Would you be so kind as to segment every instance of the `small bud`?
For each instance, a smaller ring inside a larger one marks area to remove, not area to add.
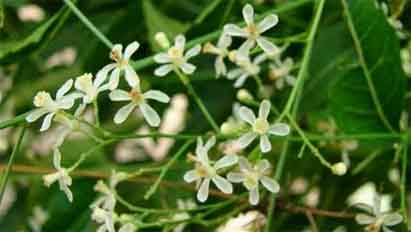
[[[340,176],[342,176],[346,174],[347,170],[347,166],[342,162],[338,162],[333,165],[331,169],[332,169],[333,174]]]
[[[161,48],[166,49],[170,48],[170,43],[165,33],[163,32],[160,32],[156,33],[154,38],[157,43]]]
[[[224,135],[228,135],[234,133],[232,132],[236,130],[236,127],[232,124],[234,123],[229,122],[225,122],[221,125],[220,129],[222,134]]]
[[[244,89],[240,89],[237,93],[237,99],[241,102],[245,103],[250,102],[254,100],[253,97],[248,90]]]

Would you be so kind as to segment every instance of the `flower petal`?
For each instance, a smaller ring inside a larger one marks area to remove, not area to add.
[[[280,53],[280,49],[272,43],[265,38],[261,36],[257,38],[257,42],[260,47],[267,55],[271,56],[275,56],[279,54]]]
[[[237,163],[238,161],[238,156],[234,155],[226,155],[220,159],[215,163],[214,167],[216,170],[227,167],[231,166]]]
[[[166,75],[171,71],[173,70],[173,65],[169,64],[165,65],[163,65],[155,69],[154,74],[154,75],[162,77]]]
[[[157,63],[161,64],[166,63],[170,63],[171,61],[170,56],[166,53],[162,52],[164,53],[159,53],[154,56],[154,61]]]
[[[360,213],[355,216],[355,220],[356,220],[358,224],[363,225],[368,225],[374,223],[376,220],[376,218],[366,214]]]
[[[116,67],[116,64],[112,63],[105,66],[100,70],[97,72],[95,82],[94,80],[95,86],[99,86],[107,79],[108,73],[109,72]]]
[[[130,87],[134,87],[139,86],[140,82],[140,81],[139,77],[135,71],[132,67],[128,65],[125,69],[125,78]]]
[[[36,109],[30,112],[28,116],[26,117],[26,121],[30,123],[35,121],[47,113],[49,112],[47,110],[43,108],[38,108],[40,109]]]
[[[246,173],[248,172],[252,172],[253,170],[253,168],[250,163],[246,158],[242,157],[240,157],[239,160],[239,167],[241,171]]]
[[[184,56],[186,60],[187,60],[193,57],[198,55],[201,51],[201,45],[197,45],[187,51]]]
[[[290,126],[289,128],[288,124],[282,123],[276,123],[272,125],[268,131],[269,134],[271,134],[279,136],[285,136],[289,134],[290,132]]]
[[[213,183],[216,185],[219,190],[226,194],[231,194],[233,191],[233,187],[231,183],[224,178],[218,175],[217,175],[212,178]]]
[[[241,149],[246,148],[257,136],[258,135],[254,132],[249,132],[243,135],[237,140],[239,145]]]
[[[227,174],[227,179],[231,182],[236,183],[240,183],[244,181],[245,179],[244,175],[242,173],[236,172],[231,172]]]
[[[267,135],[262,135],[260,138],[260,147],[262,152],[265,153],[269,152],[271,149],[272,148],[271,143],[269,140]]]
[[[151,99],[164,103],[168,103],[170,99],[166,94],[161,91],[155,90],[150,90],[146,92],[143,95],[145,99]]]
[[[263,176],[260,181],[261,181],[262,185],[268,190],[273,193],[278,193],[280,189],[280,187],[278,183],[274,180],[265,176]]]
[[[251,4],[247,4],[243,7],[242,11],[243,17],[247,25],[251,25],[254,24],[254,10]]]
[[[50,126],[53,118],[55,114],[54,113],[50,113],[48,114],[47,114],[43,121],[43,122],[40,129],[41,132],[46,131],[48,129],[49,129]]]
[[[278,16],[273,14],[267,16],[261,21],[257,24],[257,29],[260,34],[268,30],[278,24],[279,20]]]
[[[220,36],[220,37],[217,43],[217,47],[220,48],[227,48],[231,45],[232,41],[232,39],[228,34],[224,33]]]
[[[131,100],[130,96],[129,96],[128,92],[127,92],[123,90],[117,89],[115,90],[111,92],[110,91],[109,98],[113,101],[127,101]]]
[[[239,108],[239,115],[242,120],[245,121],[251,125],[254,125],[256,118],[254,113],[250,108],[243,106]]]
[[[194,73],[195,69],[196,71],[196,66],[195,66],[192,64],[186,62],[186,63],[181,64],[180,67],[184,73],[189,75],[193,73]]]
[[[254,188],[250,190],[249,201],[251,205],[257,205],[259,201],[259,192],[258,188]]]
[[[224,26],[224,33],[225,33],[231,36],[243,37],[247,37],[247,32],[245,30],[234,24],[228,24]]]
[[[185,173],[183,179],[184,177],[184,180],[188,183],[190,183],[199,179],[200,179],[200,177],[197,172],[196,170],[191,170]]]
[[[180,34],[181,35],[177,35],[175,39],[175,46],[174,44],[175,48],[177,48],[179,50],[184,50],[186,40],[184,36]]]
[[[161,120],[158,114],[152,107],[145,103],[141,103],[139,106],[139,108],[141,111],[145,119],[151,127],[158,127],[161,121]]]
[[[263,100],[260,105],[259,108],[259,113],[258,117],[263,119],[267,119],[270,111],[271,105],[271,103],[267,100]]]
[[[401,214],[397,213],[389,213],[391,214],[384,215],[383,218],[383,224],[386,226],[393,226],[398,224],[402,222],[403,220],[403,216]]]
[[[268,170],[269,172],[269,170],[271,166],[268,160],[265,159],[263,160],[258,161],[257,165],[256,166],[256,167],[260,173],[266,173]]]
[[[57,170],[61,169],[61,151],[60,153],[59,149],[54,149],[53,156],[53,165]]]
[[[58,90],[56,95],[56,99],[59,99],[65,95],[71,88],[73,84],[73,81],[74,80],[70,79],[64,83]]]
[[[206,178],[207,179],[204,179],[200,186],[199,190],[197,194],[197,199],[201,202],[205,202],[207,200],[209,192],[210,179]]]
[[[239,87],[243,86],[248,76],[249,75],[245,73],[243,74],[235,81],[234,86],[235,88],[239,88]]]
[[[132,55],[133,54],[137,51],[140,46],[140,44],[136,41],[135,41],[131,43],[126,47],[124,54],[124,57],[123,58],[127,60],[129,60]]]
[[[118,87],[120,75],[120,70],[119,68],[115,68],[112,72],[110,76],[110,79],[108,85],[109,83],[109,89],[112,90],[116,89]]]
[[[225,64],[223,58],[219,56],[219,57],[216,58],[214,65],[216,72],[217,77],[219,77],[221,75],[226,75],[227,71],[226,65]]]
[[[127,119],[131,112],[135,109],[136,105],[134,103],[130,103],[126,105],[119,109],[115,115],[114,120],[115,123],[118,124],[122,123]]]
[[[216,140],[215,136],[213,136],[209,138],[204,146],[204,150],[207,152],[216,144]]]
[[[60,187],[60,191],[61,189],[65,194],[67,198],[70,201],[68,202],[73,202],[73,195],[71,191],[67,185],[63,184],[60,181],[59,183]]]
[[[227,75],[227,79],[232,80],[236,78],[241,75],[243,74],[241,73],[245,72],[241,69],[239,68],[235,69],[234,69],[228,72]]]

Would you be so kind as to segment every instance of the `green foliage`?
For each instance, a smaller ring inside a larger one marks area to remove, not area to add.
[[[367,1],[350,1],[349,13],[353,19],[355,29],[360,39],[360,44],[362,52],[365,56],[366,65],[371,75],[373,84],[382,107],[383,111],[392,125],[397,128],[403,106],[403,102],[398,100],[404,98],[405,86],[405,77],[401,66],[399,41],[391,26],[387,22],[386,18],[381,9],[377,9],[372,0]],[[349,133],[382,132],[387,131],[377,113],[375,105],[370,94],[370,89],[367,83],[363,68],[357,66],[340,75],[333,73],[338,76],[338,80],[333,84],[329,91],[330,105],[332,114],[334,115],[338,125],[344,132]]]

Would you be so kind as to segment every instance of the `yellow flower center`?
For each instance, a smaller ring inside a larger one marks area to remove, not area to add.
[[[144,99],[143,95],[137,90],[136,89],[132,89],[129,93],[129,95],[132,100],[132,102],[136,103],[137,104],[141,103]]]
[[[252,188],[255,188],[257,186],[258,182],[258,177],[257,173],[252,172],[248,172],[250,173],[245,174],[245,178],[244,182],[245,186]]]
[[[261,118],[257,118],[254,125],[254,126],[253,130],[259,134],[264,134],[268,131],[269,127],[269,122],[268,124],[267,120]]]
[[[196,170],[198,175],[203,178],[207,177],[211,177],[215,175],[216,175],[216,173],[214,169],[208,165],[198,164],[197,163]]]
[[[259,33],[257,28],[255,24],[251,24],[249,25],[245,28],[245,29],[250,36],[251,39],[255,39],[259,37],[260,33]]]

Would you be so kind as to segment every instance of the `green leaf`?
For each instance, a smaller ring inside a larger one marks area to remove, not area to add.
[[[6,41],[2,41],[0,44],[0,64],[15,62],[17,58],[21,55],[27,56],[30,53],[34,51],[46,43],[54,36],[56,32],[62,25],[67,18],[69,13],[70,12],[68,8],[64,7],[57,13],[44,23],[31,33],[30,35],[22,36],[22,38],[18,40],[13,39]]]
[[[349,2],[349,13],[352,19],[354,28],[359,38],[362,52],[374,86],[383,111],[391,125],[396,128],[400,117],[404,93],[404,74],[401,66],[399,41],[394,31],[387,21],[385,16],[381,10],[377,8],[373,0],[364,0],[360,1],[354,0]],[[344,133],[361,133],[386,132],[387,130],[377,112],[376,107],[371,96],[370,88],[367,83],[364,71],[361,67],[356,67],[341,75],[330,89],[329,94],[331,111],[335,118],[338,126]]]
[[[194,21],[194,24],[201,24],[215,9],[219,6],[222,1],[223,0],[214,0],[210,2],[212,3],[207,3],[207,5],[197,17]]]
[[[164,14],[160,11],[153,5],[151,0],[146,0],[142,2],[143,6],[143,13],[145,20],[146,26],[148,30],[148,34],[150,45],[154,51],[158,51],[159,47],[156,43],[154,39],[154,35],[158,32],[164,32],[168,38],[173,38],[177,35],[184,32],[188,29],[188,25],[178,21]]]

